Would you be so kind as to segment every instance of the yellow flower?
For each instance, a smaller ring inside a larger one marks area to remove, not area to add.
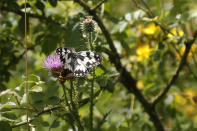
[[[144,88],[144,85],[142,80],[138,80],[137,82],[137,86],[139,90],[140,89]]]
[[[152,51],[152,48],[147,44],[144,45],[140,45],[137,49],[136,52],[138,56],[137,59],[138,61],[142,61],[144,59],[150,58],[149,57]]]
[[[193,90],[188,90],[188,89],[184,91],[185,93],[186,94],[191,96],[195,96],[197,93]]]
[[[193,44],[188,55],[187,61],[188,60],[190,60],[195,53],[194,54],[196,47],[196,46],[197,45]],[[180,58],[182,57],[184,53],[186,48],[184,44],[180,49],[180,54],[177,53],[176,55],[178,59],[182,59]],[[180,55],[181,55],[181,56],[180,57]]]
[[[179,36],[182,37],[184,34],[183,30],[180,29],[178,29],[177,30],[174,28],[170,30],[171,33],[168,33],[168,35],[167,36],[168,38],[171,38],[175,36]],[[171,34],[171,33],[173,33]]]
[[[181,95],[176,93],[175,96],[175,100],[178,104],[185,105],[187,101],[188,100]]]
[[[151,35],[156,34],[154,33],[160,29],[160,27],[155,25],[154,23],[150,23],[147,27],[143,29],[143,33],[148,34],[146,35]]]
[[[194,117],[194,121],[197,125],[197,115],[195,115]]]
[[[186,112],[188,115],[193,116],[195,114],[196,110],[196,108],[192,105],[187,105],[186,108]]]
[[[192,104],[195,105],[196,100],[197,96],[197,93],[193,90],[185,90],[184,92],[187,97]]]

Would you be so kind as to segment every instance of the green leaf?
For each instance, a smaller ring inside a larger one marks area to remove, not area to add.
[[[53,35],[48,35],[45,37],[44,38],[42,46],[42,51],[46,54],[48,54],[55,50],[56,47],[58,43],[59,42],[61,41],[57,41],[58,39],[59,38]]]
[[[17,106],[16,105],[16,103],[12,102],[7,102],[7,103],[0,105],[0,110],[2,110],[4,108],[9,108]]]
[[[99,77],[97,77],[96,80],[101,87],[103,88],[107,86],[108,81],[109,80],[101,76]]]
[[[57,27],[59,26],[53,25],[52,25],[47,28],[50,28],[50,32],[47,33],[49,34],[44,35],[44,36],[41,42],[38,43],[42,44],[42,51],[46,54],[48,54],[55,50],[57,46],[57,44],[61,42],[61,32],[60,28]]]
[[[42,92],[42,87],[41,87],[37,85],[36,85],[32,87],[31,90],[28,91],[37,92]]]
[[[16,121],[17,119],[16,115],[15,114],[10,112],[5,112],[7,113],[2,113],[1,115],[3,120],[4,119],[8,121]]]
[[[39,0],[37,0],[35,4],[36,7],[42,11],[44,10],[45,6],[43,2]]]
[[[0,121],[0,131],[12,131],[12,129],[9,123],[4,121]]]
[[[51,6],[52,5],[54,7],[58,6],[57,5],[57,0],[48,0]]]
[[[41,123],[44,127],[48,127],[49,125],[49,123],[45,121]]]
[[[54,105],[52,104],[57,104],[59,102],[59,98],[55,96],[51,96],[53,97],[48,98],[46,103],[49,104]]]
[[[25,30],[25,26],[24,28],[25,22],[25,18],[26,17],[22,16],[18,23],[18,28],[20,33],[21,31],[22,34],[26,33],[24,32]],[[27,34],[29,31],[29,19],[27,19]]]
[[[151,55],[151,58],[155,61],[157,61],[161,59],[161,51],[160,50],[156,50],[154,53],[154,54]]]
[[[20,104],[25,104],[26,102],[26,94],[24,94],[20,102]]]
[[[8,2],[8,7],[15,10],[19,10],[20,8],[18,4],[13,0],[9,1]]]
[[[159,49],[161,50],[165,48],[165,46],[163,42],[159,42],[158,50]]]
[[[58,89],[58,85],[57,87],[56,82],[52,81],[50,81],[47,85],[49,86],[42,89],[44,89],[43,93],[44,92],[46,98],[48,98],[54,96],[54,95],[57,91]]]
[[[152,131],[151,126],[149,124],[145,124],[142,126],[142,130],[145,131]]]
[[[133,19],[137,20],[143,17],[146,13],[142,10],[138,9],[140,10],[135,11],[132,15]]]
[[[38,101],[43,100],[44,96],[45,95],[41,92],[30,92],[29,95],[30,100],[33,101]]]
[[[60,122],[55,120],[51,126],[51,128],[55,128],[59,126],[60,124]]]
[[[34,101],[33,103],[34,107],[35,107],[41,110],[42,109],[46,106],[46,103],[44,101],[40,100],[38,101]]]
[[[167,95],[167,96],[164,101],[165,104],[167,105],[171,104],[172,101],[173,103],[174,97],[172,94],[171,94]]]
[[[115,91],[114,90],[114,87],[116,83],[117,82],[111,81],[113,80],[108,80],[107,86],[106,86],[108,91],[111,92]]]
[[[28,79],[28,80],[35,81],[40,81],[40,77],[36,75],[32,74],[31,74]]]
[[[130,131],[130,128],[126,127],[121,127],[120,126],[119,131]]]
[[[113,34],[117,32],[122,33],[124,31],[128,24],[128,22],[124,21],[120,21],[113,29],[111,32]]]
[[[105,73],[104,72],[101,68],[98,68],[100,67],[96,68],[95,72],[96,76],[100,76]]]
[[[79,23],[80,19],[76,16],[75,17],[69,18],[68,23],[67,23],[65,32],[64,37],[64,41],[66,42],[66,46],[68,47],[72,47],[76,49],[77,50],[81,50],[82,48],[84,49],[86,47],[84,38],[82,36],[82,32],[81,34]]]

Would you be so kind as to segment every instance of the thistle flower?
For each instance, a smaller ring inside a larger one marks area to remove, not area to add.
[[[62,68],[62,64],[60,58],[61,57],[57,54],[55,53],[51,55],[50,55],[46,58],[45,59],[43,62],[43,68],[50,70],[50,72],[51,72],[53,76],[58,77],[60,83],[64,83],[67,79],[69,79],[73,78],[73,76],[71,72],[68,72]]]
[[[51,70],[55,70],[62,67],[62,62],[61,64],[60,56],[59,55],[55,53],[56,54],[49,55],[43,62],[43,68]]]
[[[96,23],[92,18],[91,16],[88,16],[84,19],[83,20],[80,24],[82,32],[87,33],[91,33],[95,31],[96,27]]]

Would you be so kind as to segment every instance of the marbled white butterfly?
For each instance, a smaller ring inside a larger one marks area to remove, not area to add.
[[[89,71],[91,68],[95,67],[100,64],[102,60],[102,56],[94,52],[88,51],[84,51],[76,52],[74,49],[70,48],[65,48],[61,47],[56,50],[56,52],[59,56],[60,54],[60,59],[63,65],[63,68],[65,73],[71,73],[76,77],[82,77],[86,75]]]

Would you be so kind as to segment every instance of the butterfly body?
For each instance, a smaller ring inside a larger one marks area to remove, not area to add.
[[[60,57],[60,59],[63,65],[63,69],[68,70],[71,72],[72,72],[75,77],[82,77],[86,75],[89,71],[91,68],[95,67],[100,64],[102,60],[102,56],[94,52],[88,51],[84,51],[76,52],[74,49],[70,48],[65,48],[61,47],[57,49],[56,52]]]

